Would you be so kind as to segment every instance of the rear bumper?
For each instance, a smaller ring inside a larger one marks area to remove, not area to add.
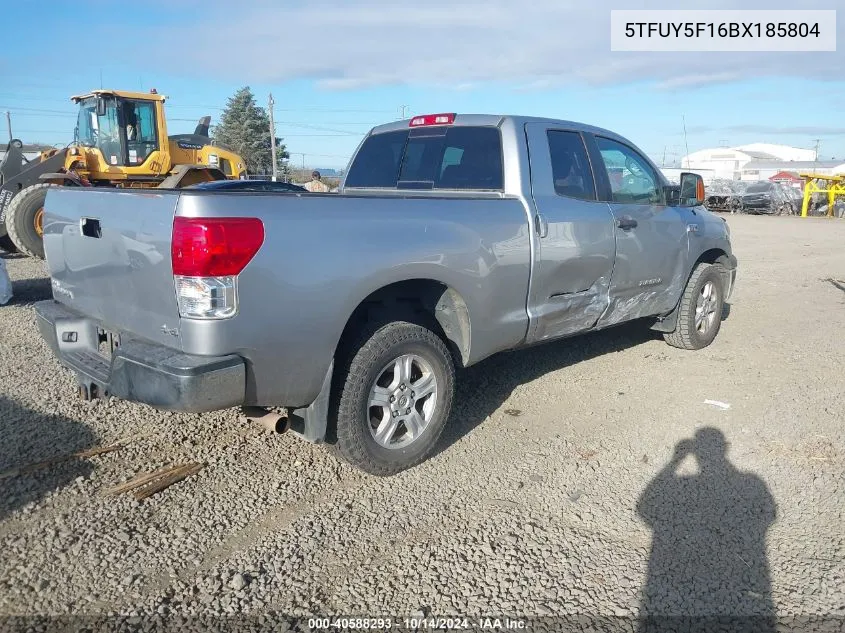
[[[112,396],[132,401],[145,403],[160,409],[190,412],[207,412],[244,404],[246,372],[243,358],[236,355],[213,357],[191,355],[158,345],[136,340],[123,340],[109,359],[99,353],[98,323],[51,299],[35,304],[37,325],[41,335],[62,364],[74,371],[80,383],[92,397]]]

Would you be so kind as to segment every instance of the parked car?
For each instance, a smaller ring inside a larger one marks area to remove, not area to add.
[[[705,206],[712,211],[719,211],[735,213],[741,208],[741,197],[744,193],[748,183],[744,181],[740,181],[727,179],[715,179],[706,187]]]
[[[295,184],[286,182],[267,180],[242,180],[219,180],[200,183],[184,188],[187,189],[235,191],[246,192],[308,192],[305,188]]]
[[[751,183],[747,186],[744,193],[739,198],[740,202],[739,211],[751,214],[789,215],[800,214],[801,208],[801,199],[792,192],[792,188],[774,182],[763,181]]]
[[[784,192],[786,199],[786,205],[783,210],[784,214],[791,215],[801,215],[804,195],[800,188],[789,185],[783,183],[779,183]]]
[[[170,410],[205,412],[236,406],[286,407],[289,428],[312,441],[335,443],[340,455],[367,472],[386,475],[414,465],[429,456],[448,420],[455,392],[455,368],[473,365],[495,353],[598,330],[635,319],[646,319],[672,346],[693,350],[710,345],[720,329],[723,305],[734,287],[737,267],[726,222],[703,208],[704,188],[700,176],[683,174],[678,186],[669,185],[657,167],[633,143],[608,130],[566,121],[515,116],[438,114],[377,126],[361,142],[338,194],[298,196],[244,195],[224,190],[138,191],[67,188],[49,191],[45,243],[54,299],[36,304],[38,330],[62,363],[75,372],[85,397],[114,396]],[[138,267],[109,261],[106,237],[142,234],[164,258]],[[105,259],[96,269],[79,273],[64,264],[74,250],[101,252]],[[62,231],[68,225],[83,227],[78,233]]]

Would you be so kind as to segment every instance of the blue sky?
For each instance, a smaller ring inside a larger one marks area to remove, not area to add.
[[[132,90],[154,88],[168,96],[169,133],[192,131],[197,118],[209,113],[216,121],[227,99],[236,89],[249,84],[262,106],[273,91],[277,128],[298,166],[343,167],[365,131],[376,124],[405,115],[435,112],[491,112],[547,116],[582,121],[612,129],[628,137],[659,162],[671,163],[687,152],[723,144],[770,142],[812,148],[820,138],[820,158],[845,157],[845,9],[838,16],[839,51],[832,53],[611,53],[609,42],[609,11],[622,6],[607,1],[539,0],[523,4],[500,0],[445,1],[381,0],[242,2],[237,4],[184,0],[176,6],[54,2],[46,12],[43,3],[24,0],[4,9],[5,43],[0,54],[0,110],[12,112],[13,132],[25,141],[64,144],[71,140],[75,117],[69,95],[102,87]],[[674,8],[795,8],[782,0],[713,1],[670,3]],[[839,0],[809,1],[805,8],[834,9]],[[641,8],[661,8],[661,4],[646,0]]]

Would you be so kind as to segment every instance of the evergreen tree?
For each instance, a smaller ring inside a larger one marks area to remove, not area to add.
[[[257,174],[272,174],[272,162],[269,126],[269,116],[265,109],[257,105],[252,90],[247,86],[238,90],[228,101],[219,124],[213,128],[212,134],[216,144],[239,154],[244,158],[248,173]],[[280,137],[275,139],[279,173],[286,173],[288,154]]]

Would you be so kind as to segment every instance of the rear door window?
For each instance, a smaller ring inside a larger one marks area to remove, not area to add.
[[[549,130],[548,136],[555,192],[560,195],[572,198],[591,201],[596,200],[596,189],[585,145],[580,134],[576,132],[568,131]]]
[[[503,168],[501,134],[497,127],[483,127],[458,126],[424,128],[373,135],[366,140],[352,166],[346,181],[346,187],[388,187],[404,189],[476,190],[480,191],[499,190],[503,189]]]

